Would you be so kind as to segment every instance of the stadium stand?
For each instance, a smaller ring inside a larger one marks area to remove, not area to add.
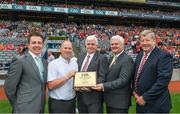
[[[0,64],[0,71],[7,71],[10,62],[12,58],[18,54],[20,54],[27,43],[26,37],[31,31],[35,30],[40,32],[48,39],[49,36],[53,36],[57,37],[59,36],[68,37],[70,41],[72,41],[78,50],[85,51],[84,43],[84,39],[89,35],[94,34],[98,37],[100,46],[99,45],[99,50],[103,53],[110,55],[111,53],[109,47],[109,38],[114,35],[118,34],[124,37],[126,46],[126,52],[132,56],[135,60],[136,55],[140,50],[139,41],[138,43],[139,33],[144,29],[152,29],[156,34],[157,43],[162,50],[169,51],[174,57],[174,68],[180,68],[180,31],[178,23],[180,22],[180,9],[180,5],[164,5],[152,4],[152,1],[147,1],[149,2],[141,4],[135,3],[113,2],[106,2],[101,1],[93,2],[90,0],[86,0],[86,2],[83,0],[70,0],[54,1],[38,0],[38,2],[34,2],[30,0],[5,0],[0,2]],[[52,10],[36,10],[40,7],[41,9],[45,8],[60,8],[64,11],[55,12]],[[58,49],[60,45],[51,44],[50,48]],[[26,8],[31,7],[36,8],[29,10],[20,9],[26,6]],[[95,14],[91,12],[100,11],[101,15]],[[78,12],[67,12],[73,9]],[[9,9],[11,5],[13,9]],[[83,13],[83,11],[87,11],[87,13]],[[68,9],[66,13],[66,8]],[[19,7],[19,9],[15,8]]]

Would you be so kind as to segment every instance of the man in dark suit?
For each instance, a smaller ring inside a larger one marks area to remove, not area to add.
[[[44,40],[42,35],[36,32],[32,32],[29,36],[28,41],[28,46],[29,52],[21,56],[19,56],[13,60],[10,66],[7,79],[6,78],[4,88],[9,101],[12,106],[13,110],[13,113],[42,113],[44,112],[45,98],[45,90],[47,74],[47,64],[46,60],[40,58],[40,55],[42,51]]]
[[[129,106],[131,105],[131,82],[134,71],[134,62],[131,57],[127,55],[124,51],[124,40],[121,36],[117,35],[115,36],[113,36],[110,40],[110,46],[113,53],[114,57],[111,57],[109,64],[109,68],[108,73],[105,79],[105,82],[97,85],[94,89],[101,91],[104,91],[104,98],[107,108],[107,113],[128,113]]]
[[[171,101],[169,92],[168,87],[168,85],[171,79],[173,70],[173,59],[171,55],[171,54],[164,52],[156,46],[155,36],[154,32],[153,32],[149,30],[144,30],[140,35],[140,41],[141,47],[143,51],[141,52],[137,55],[135,64],[136,66],[136,70],[133,85],[134,91],[133,93],[135,97],[137,106],[136,105],[136,109],[137,113],[167,113],[170,111],[171,107]]]
[[[86,37],[86,39],[85,44],[87,52],[79,56],[77,61],[78,63],[78,70],[81,71],[92,71],[97,73],[97,83],[101,83],[104,82],[105,77],[108,67],[107,60],[106,56],[105,56],[101,54],[97,51],[98,46],[98,42],[97,38],[93,35]],[[93,90],[90,88],[84,88],[81,92],[77,92],[77,101],[78,109],[80,113],[102,113],[103,111],[103,101],[102,92],[100,92]]]

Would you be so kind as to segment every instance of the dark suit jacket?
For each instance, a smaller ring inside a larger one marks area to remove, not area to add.
[[[103,55],[98,52],[96,52],[89,64],[88,69],[87,67],[87,71],[93,71],[97,72],[97,83],[103,83],[105,78],[106,73],[108,68],[108,62],[106,56]],[[102,97],[101,99],[102,95],[101,92],[98,92],[94,90],[90,91],[92,92],[77,92],[77,97],[81,96],[83,97],[79,99],[84,99],[82,100],[86,103],[84,104],[90,104],[100,102],[102,102]],[[81,68],[84,60],[86,56],[86,53],[83,54],[79,56],[77,61],[78,65],[78,70],[80,71]]]
[[[170,93],[169,95],[168,85],[171,79],[173,70],[173,60],[172,56],[168,53],[164,52],[160,49],[156,47],[155,48],[151,53],[148,58],[141,72],[138,82],[138,89],[136,90],[138,94],[143,96],[144,100],[146,101],[146,105],[143,107],[138,107],[141,108],[140,111],[146,109],[150,112],[162,112],[170,110],[171,106]],[[137,56],[135,64],[136,64],[136,70],[135,77],[141,60],[143,56],[143,52],[140,52]]]
[[[32,56],[28,53],[27,54],[20,57],[15,58],[12,62],[8,73],[8,77],[6,78],[4,88],[7,96],[13,108],[13,112],[16,113],[39,113],[40,111],[42,112],[44,111],[45,97],[45,88],[47,77],[47,62],[44,60],[42,60],[44,67],[44,72],[43,77],[44,75],[44,81],[41,81],[40,76],[40,74],[34,60],[33,60]]]
[[[130,56],[129,56],[124,52],[120,54],[114,63],[109,69],[104,85],[104,99],[108,107],[116,108],[121,109],[128,109],[131,104],[131,82],[134,71],[134,62]],[[109,64],[110,62],[111,64],[112,59],[111,57]]]

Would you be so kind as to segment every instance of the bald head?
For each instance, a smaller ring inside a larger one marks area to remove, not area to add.
[[[68,44],[69,45],[73,46],[72,45],[72,44],[69,40],[65,40],[61,43],[61,47],[63,47]]]
[[[63,41],[60,48],[61,56],[66,59],[69,60],[72,56],[73,49],[72,44],[69,40],[64,40],[66,41]]]

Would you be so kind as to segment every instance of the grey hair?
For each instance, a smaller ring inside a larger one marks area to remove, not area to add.
[[[112,36],[111,40],[115,39],[120,40],[118,41],[122,44],[124,44],[124,38],[122,36],[116,35],[114,36]]]
[[[85,44],[87,44],[87,41],[91,40],[95,40],[97,45],[98,45],[98,40],[95,35],[91,35],[87,37],[85,41]]]
[[[149,30],[145,30],[141,32],[140,35],[141,36],[147,36],[149,34],[154,41],[155,39],[155,33],[153,31]]]

